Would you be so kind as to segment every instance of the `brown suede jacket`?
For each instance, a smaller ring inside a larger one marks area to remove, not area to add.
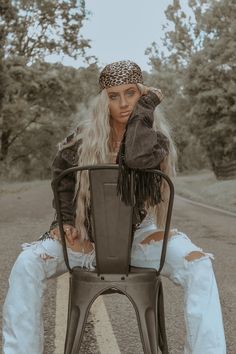
[[[152,128],[153,124],[153,113],[160,100],[154,92],[149,91],[147,95],[141,96],[136,105],[128,121],[127,125],[125,141],[125,163],[128,167],[136,169],[157,168],[162,161],[167,155],[169,151],[169,141],[165,135],[159,131],[156,131]],[[74,197],[76,181],[76,174],[70,174],[62,179],[59,189],[63,222],[74,226],[75,220],[75,207]],[[77,153],[79,141],[68,147],[65,143],[65,147],[59,150],[52,164],[53,178],[59,175],[63,170],[77,165],[78,161],[78,157]],[[140,210],[138,218],[136,214],[134,223],[142,222],[144,211]],[[51,225],[50,229],[57,225],[56,215],[55,219]],[[66,143],[73,139],[73,135],[71,135],[66,139]]]

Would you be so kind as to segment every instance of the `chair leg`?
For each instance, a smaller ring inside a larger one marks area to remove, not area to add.
[[[143,345],[144,353],[147,354],[157,354],[158,352],[158,347],[156,331],[155,313],[155,309],[148,308],[144,309],[138,310],[138,314],[140,322],[140,329]]]
[[[96,298],[100,293],[104,286],[103,284],[99,283],[83,282],[83,279],[77,278],[72,276],[71,280],[69,298],[69,305],[68,316],[67,329],[64,354],[78,354],[82,341],[84,330],[90,309],[92,304]]]
[[[140,288],[140,291],[127,291],[127,294],[131,301],[135,309],[137,317],[141,339],[142,341],[144,352],[146,354],[158,354],[158,321],[156,317],[157,310],[155,301],[158,290],[157,288],[155,292],[154,286],[152,288],[152,292],[144,292]]]
[[[165,321],[164,309],[164,305],[163,288],[162,283],[160,283],[159,290],[158,289],[157,307],[158,311],[157,316],[159,329],[158,333],[159,339],[159,347],[162,353],[163,354],[169,354],[168,347],[166,332]]]
[[[87,308],[83,308],[75,306],[73,306],[73,307],[70,314],[70,320],[68,323],[67,327],[67,331],[64,354],[78,354],[82,341],[84,330],[88,316],[89,312],[89,305]]]
[[[75,336],[79,320],[80,317],[79,310],[77,307],[73,306],[73,308],[70,304],[70,313],[68,313],[67,327],[65,343],[64,354],[70,354],[72,351]]]
[[[64,347],[64,353],[66,353],[66,349],[68,346],[69,345],[68,341],[69,335],[69,331],[70,333],[72,329],[70,329],[70,323],[72,310],[71,312],[71,277],[69,280],[69,297],[68,301],[67,318],[67,322],[66,333]]]
[[[89,312],[90,307],[93,301],[91,297],[86,296],[86,292],[88,295],[88,291],[78,287],[76,280],[72,277],[70,280],[69,298],[66,336],[64,350],[64,354],[78,354],[82,341],[83,334]]]

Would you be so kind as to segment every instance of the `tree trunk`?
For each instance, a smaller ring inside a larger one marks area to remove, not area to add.
[[[7,83],[7,77],[4,66],[2,52],[1,50],[0,57],[0,119],[1,133],[0,140],[1,138],[0,148],[1,146],[0,155],[0,160],[4,160],[6,158],[8,151],[8,147],[9,137],[11,133],[11,129],[4,129],[4,121],[2,113],[3,107],[3,103],[5,95]]]
[[[223,163],[219,163],[221,162],[214,163],[213,168],[213,170],[217,179],[223,180],[234,179],[236,178],[236,161],[229,161],[231,162]]]
[[[1,140],[1,145],[0,160],[3,161],[6,159],[8,153],[9,143],[9,139],[11,132],[11,130],[9,129],[6,131],[2,131]]]

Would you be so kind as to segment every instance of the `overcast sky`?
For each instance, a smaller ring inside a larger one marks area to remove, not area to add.
[[[144,53],[146,48],[155,40],[161,49],[161,39],[163,35],[162,25],[166,23],[166,20],[164,12],[168,5],[172,3],[172,0],[86,0],[87,10],[92,11],[81,32],[85,39],[91,39],[91,49],[87,51],[87,54],[97,56],[99,60],[99,64],[102,66],[114,61],[125,59],[130,59],[138,63],[143,70],[150,70],[150,66],[148,66],[148,58]],[[80,61],[75,62],[69,58],[58,58],[65,65],[81,66],[82,62]],[[187,7],[187,0],[182,0],[182,3],[185,8]]]

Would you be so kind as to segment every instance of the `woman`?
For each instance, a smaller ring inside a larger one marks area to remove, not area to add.
[[[136,168],[139,180],[143,179],[142,168],[160,168],[169,175],[174,174],[175,149],[166,123],[157,116],[155,109],[162,99],[160,90],[144,87],[141,70],[138,65],[130,61],[120,61],[108,65],[102,70],[99,80],[101,91],[95,100],[89,118],[81,124],[77,131],[65,140],[61,145],[53,164],[54,177],[65,169],[78,164],[82,165],[119,162],[120,170],[119,184],[121,196],[125,199],[124,177],[129,168]],[[46,285],[45,280],[59,275],[66,271],[59,236],[57,221],[54,220],[49,230],[37,241],[32,244],[25,244],[11,272],[9,289],[4,306],[4,345],[3,354],[43,354],[42,300]],[[185,234],[176,230],[170,230],[166,259],[162,274],[183,287],[185,294],[184,306],[186,326],[185,354],[225,354],[226,350],[223,325],[218,293],[211,262],[211,255],[207,254],[193,244]],[[89,188],[86,173],[64,177],[60,186],[60,196],[64,227],[67,241],[70,264],[92,269],[95,261],[94,245],[91,239],[89,213]],[[145,190],[137,196],[136,210],[133,222],[136,226],[131,255],[131,264],[135,266],[158,268],[163,234],[162,228],[166,207],[165,201],[166,185],[161,185],[161,200],[156,209],[151,207],[153,199],[152,190]],[[153,217],[154,213],[157,217],[157,224]],[[20,327],[17,318],[21,318]]]

